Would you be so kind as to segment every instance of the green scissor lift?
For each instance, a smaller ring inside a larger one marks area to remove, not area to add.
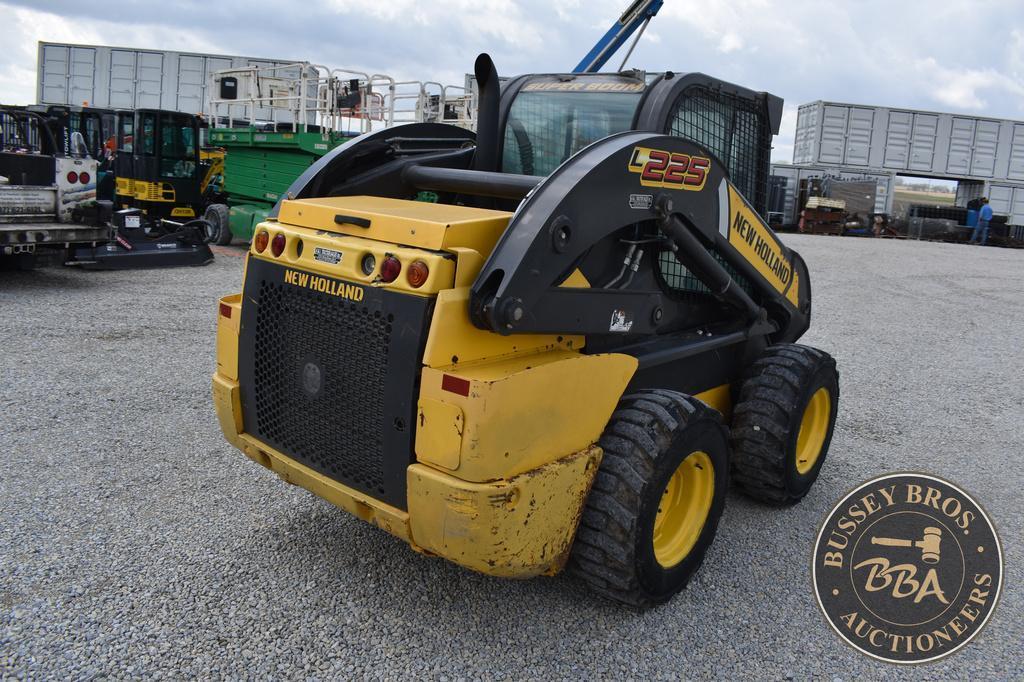
[[[338,131],[308,132],[302,130],[294,132],[266,132],[255,126],[233,128],[214,128],[208,131],[208,144],[225,149],[222,191],[227,199],[227,204],[214,204],[208,207],[205,217],[216,222],[215,228],[221,226],[226,217],[229,230],[218,229],[218,243],[227,244],[233,236],[249,242],[257,224],[263,221],[276,202],[305,170],[327,152],[358,134]]]
[[[207,206],[204,217],[211,223],[216,243],[228,244],[234,236],[249,242],[256,227],[296,179],[319,158],[353,137],[383,126],[443,119],[461,125],[472,125],[465,88],[418,81],[397,82],[389,76],[334,69],[302,62],[288,65],[239,67],[216,72],[209,84],[207,146],[208,154],[222,156],[214,148],[224,150],[218,198]]]

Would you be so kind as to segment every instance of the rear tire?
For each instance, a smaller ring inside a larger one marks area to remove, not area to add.
[[[646,390],[623,397],[598,443],[605,452],[583,513],[572,551],[571,569],[596,591],[612,599],[638,607],[648,607],[668,600],[684,587],[700,565],[714,537],[724,505],[728,484],[728,438],[720,414],[695,398],[669,390]]]
[[[827,353],[810,347],[794,344],[779,344],[770,347],[748,370],[739,390],[739,398],[735,404],[731,429],[733,480],[747,495],[769,504],[783,505],[796,503],[805,496],[819,475],[831,441],[838,407],[839,387],[835,360]]]
[[[211,226],[211,242],[220,245],[225,245],[230,244],[232,237],[230,230],[229,219],[229,210],[227,206],[223,204],[212,204],[206,210],[204,214],[204,218]]]

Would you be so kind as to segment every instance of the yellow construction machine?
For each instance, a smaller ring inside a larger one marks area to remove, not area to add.
[[[475,64],[481,99],[476,133],[444,124],[412,124],[363,135],[330,152],[304,174],[255,233],[247,258],[242,292],[220,299],[213,396],[227,441],[284,479],[405,540],[414,549],[490,575],[521,578],[557,573],[567,566],[603,595],[641,607],[663,602],[686,585],[712,543],[730,482],[769,504],[791,504],[804,497],[824,463],[837,412],[839,392],[835,361],[825,352],[795,343],[810,325],[811,288],[807,265],[762,221],[772,135],[778,131],[782,100],[695,73],[541,74],[511,79],[500,92],[493,63],[483,54]]]

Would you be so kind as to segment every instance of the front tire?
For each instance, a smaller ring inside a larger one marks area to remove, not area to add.
[[[770,347],[749,369],[739,391],[739,398],[735,405],[731,429],[733,480],[746,494],[758,500],[777,505],[793,504],[802,499],[818,477],[832,438],[839,400],[838,376],[835,360],[824,351],[796,344],[779,344]]]
[[[645,390],[622,398],[599,443],[605,453],[586,504],[572,551],[572,569],[596,591],[615,600],[639,607],[648,607],[668,600],[684,587],[702,562],[715,534],[727,493],[729,463],[727,434],[720,414],[697,399],[667,390]]]
[[[229,208],[223,204],[211,204],[206,210],[204,214],[204,219],[211,225],[210,236],[210,241],[218,245],[226,245],[230,244],[232,237],[229,224]]]

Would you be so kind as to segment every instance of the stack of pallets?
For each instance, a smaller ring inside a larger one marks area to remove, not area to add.
[[[843,231],[843,224],[845,216],[845,201],[816,196],[808,198],[805,209],[801,213],[799,228],[800,232],[815,234],[826,234],[841,235]]]

